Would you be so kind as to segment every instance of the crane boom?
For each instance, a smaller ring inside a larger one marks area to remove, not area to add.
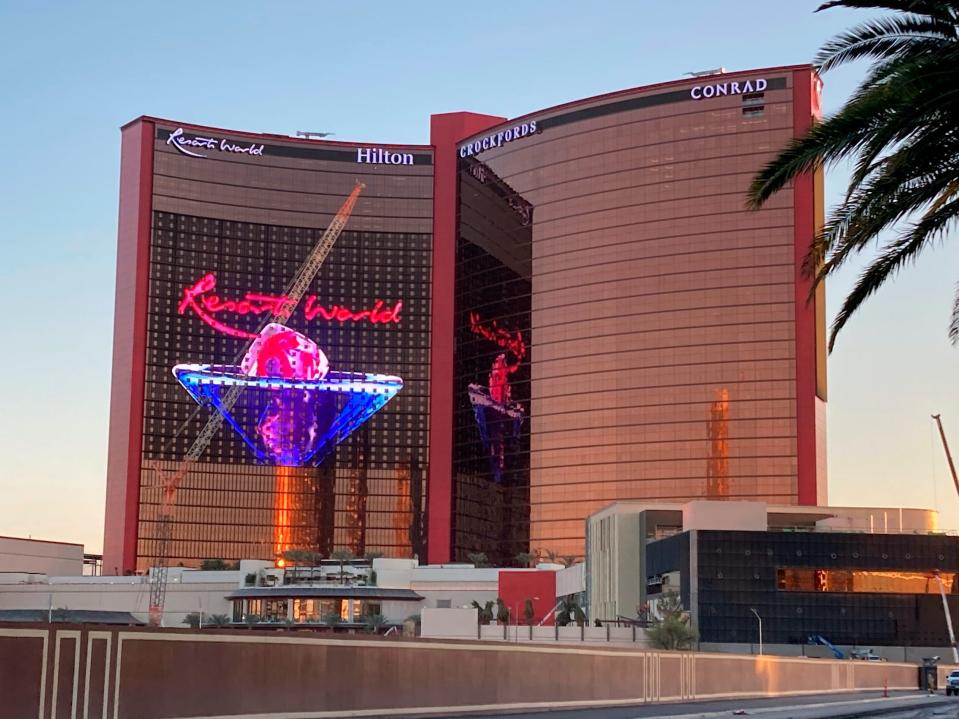
[[[959,496],[959,479],[946,437],[944,431],[941,419],[941,414],[936,414],[931,417],[936,421],[945,452],[948,464],[957,493]]]
[[[959,665],[959,649],[957,649],[957,645],[943,582],[938,572],[936,572],[936,579],[939,585],[939,589],[948,630],[954,661]],[[959,494],[959,480],[941,420],[941,414],[935,414],[931,417],[936,421],[945,452],[948,464],[958,496]]]
[[[162,497],[158,515],[156,563],[150,582],[149,622],[151,626],[159,626],[162,619],[168,576],[168,550],[172,538],[173,518],[178,487],[192,466],[204,453],[224,422],[224,413],[213,412],[173,473],[165,473],[156,461],[150,463],[161,479],[162,487]],[[365,184],[358,181],[323,234],[311,250],[284,292],[285,301],[272,315],[263,322],[260,329],[271,323],[285,323],[299,304],[347,223]],[[232,410],[244,390],[242,385],[233,385],[224,394],[220,403],[226,411]],[[252,339],[238,356],[242,358],[249,349]]]

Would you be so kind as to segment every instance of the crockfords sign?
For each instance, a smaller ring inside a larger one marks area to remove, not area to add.
[[[357,153],[356,162],[361,163],[406,165],[414,165],[414,157],[412,153],[403,153],[393,152],[379,148],[357,148]]]
[[[706,99],[728,95],[734,95],[747,94],[755,92],[764,92],[767,86],[767,80],[763,78],[753,80],[748,80],[744,82],[732,81],[707,85],[696,86],[691,89],[690,94],[691,98],[695,100]]]
[[[263,156],[264,144],[239,145],[227,140],[210,137],[192,136],[187,136],[181,127],[171,132],[165,144],[171,145],[181,153],[189,156],[203,158],[208,156],[199,150],[212,150],[223,152],[256,156]]]
[[[494,133],[460,147],[459,152],[460,157],[464,158],[489,149],[500,146],[508,142],[533,134],[537,132],[537,124],[534,120]]]

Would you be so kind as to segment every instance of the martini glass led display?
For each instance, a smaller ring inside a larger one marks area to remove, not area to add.
[[[262,463],[287,467],[319,464],[335,448],[398,393],[404,384],[399,377],[357,372],[331,371],[326,357],[316,344],[303,335],[278,324],[270,324],[262,330],[239,366],[186,364],[177,365],[173,370],[177,379],[196,401],[219,412]],[[235,402],[226,399],[235,386],[243,389]]]

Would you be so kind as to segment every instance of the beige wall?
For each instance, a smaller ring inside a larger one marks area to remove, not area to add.
[[[147,622],[149,603],[149,585],[146,577],[114,577],[88,581],[78,581],[70,583],[0,584],[0,610],[31,609],[45,610],[49,609],[90,610],[128,612],[141,621]],[[163,621],[167,627],[182,627],[184,618],[189,613],[202,611],[205,615],[220,614],[232,615],[231,606],[225,597],[237,588],[236,581],[225,583],[170,583],[167,590]]]
[[[8,625],[0,626],[0,690],[9,716],[70,716],[73,709],[88,707],[90,717],[105,714],[120,719],[150,719],[239,714],[281,718],[298,712],[331,715],[365,710],[366,716],[501,708],[546,708],[561,703],[586,703],[606,706],[753,695],[822,694],[872,688],[911,689],[918,683],[915,665],[642,651],[601,647],[588,648],[353,637],[331,639],[291,632],[114,630],[99,628]],[[342,691],[345,685],[362,691]]]
[[[83,568],[83,545],[76,544],[16,538],[0,537],[0,573],[32,573],[52,575],[81,575]]]

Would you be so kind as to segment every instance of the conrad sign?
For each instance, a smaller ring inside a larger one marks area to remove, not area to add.
[[[765,91],[767,87],[767,80],[763,78],[753,80],[733,81],[696,86],[690,89],[690,97],[695,100],[707,99],[729,95],[739,95]]]

